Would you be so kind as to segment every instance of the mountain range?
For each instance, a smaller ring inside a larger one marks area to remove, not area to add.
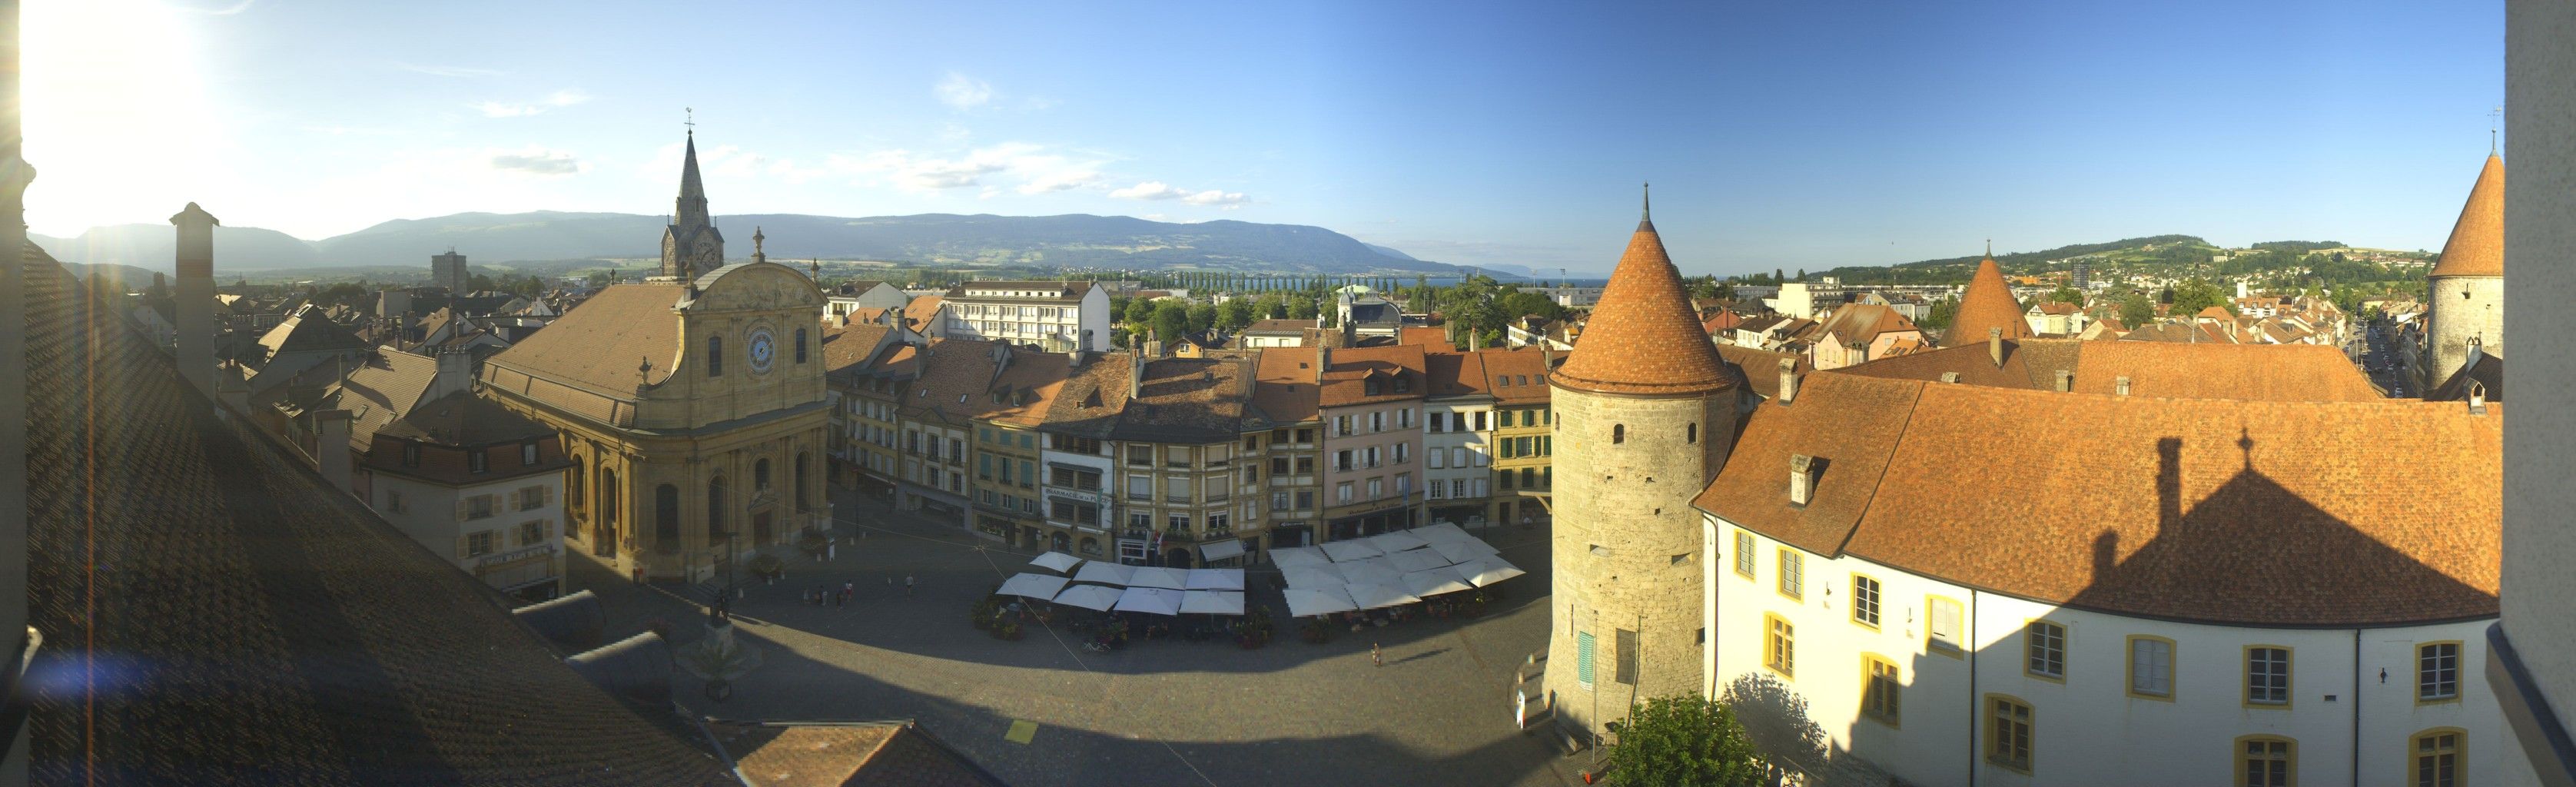
[[[775,260],[866,260],[949,267],[1014,267],[1148,270],[1189,269],[1336,274],[1393,273],[1461,274],[1476,268],[1425,261],[1320,227],[1225,221],[1179,224],[1119,216],[1069,215],[1028,217],[938,214],[852,218],[794,214],[756,214],[717,217],[729,258],[748,258],[755,228],[766,236],[765,251]],[[214,236],[217,268],[244,271],[381,267],[426,267],[430,256],[453,248],[478,265],[576,260],[658,258],[663,216],[542,211],[516,214],[472,213],[385,222],[351,233],[310,241],[262,228],[219,226]],[[172,270],[175,233],[166,223],[97,226],[73,238],[30,236],[64,263],[125,264],[162,272]],[[1506,266],[1489,272],[1525,275]]]

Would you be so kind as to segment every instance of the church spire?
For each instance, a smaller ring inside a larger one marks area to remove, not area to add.
[[[707,204],[694,145],[694,136],[692,128],[685,143],[684,164],[674,220],[675,224],[708,223]]]
[[[1642,209],[1639,231],[1644,232],[1654,231],[1651,222],[1651,183],[1642,183],[1641,188]]]
[[[684,160],[679,194],[663,240],[662,277],[689,279],[723,266],[723,238],[711,221],[694,144],[694,122],[692,117],[684,146]]]

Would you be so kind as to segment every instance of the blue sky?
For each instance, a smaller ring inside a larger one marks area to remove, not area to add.
[[[231,223],[319,238],[390,220],[477,210],[670,211],[685,107],[693,107],[716,212],[1088,214],[1314,224],[1441,261],[1603,271],[1615,261],[1636,212],[1638,182],[1653,180],[1658,228],[1686,273],[1876,264],[1975,252],[1988,236],[2006,252],[2177,231],[2228,244],[2307,238],[2404,249],[2438,247],[2476,174],[2502,87],[2502,3],[1698,3],[1609,7],[1561,3],[1136,4],[1106,10],[1042,4],[364,3],[270,0],[29,0],[26,9],[31,226],[67,236],[97,223],[158,222],[192,199]]]

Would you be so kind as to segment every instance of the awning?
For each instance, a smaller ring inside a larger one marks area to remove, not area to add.
[[[1329,588],[1337,588],[1348,583],[1349,580],[1330,564],[1318,566],[1290,569],[1285,572],[1284,578],[1290,588],[1322,589]]]
[[[1135,567],[1127,580],[1123,583],[1131,587],[1157,588],[1179,590],[1186,588],[1188,581],[1188,572],[1182,569],[1158,567]]]
[[[1114,563],[1092,561],[1083,565],[1074,577],[1074,581],[1110,585],[1124,586],[1130,584],[1129,580],[1135,569],[1131,567]]]
[[[1391,584],[1355,584],[1346,586],[1358,609],[1376,609],[1420,602],[1420,599],[1399,586]]]
[[[1428,526],[1414,529],[1408,532],[1433,544],[1461,541],[1472,541],[1477,539],[1455,523],[1439,522]]]
[[[1179,611],[1188,614],[1208,614],[1241,615],[1245,611],[1244,594],[1240,592],[1194,590],[1185,592]]]
[[[1465,541],[1441,542],[1433,544],[1432,549],[1445,558],[1458,562],[1469,562],[1488,556],[1498,554],[1499,550],[1481,540],[1471,540]]]
[[[1357,584],[1391,584],[1399,582],[1402,575],[1406,572],[1395,567],[1388,559],[1382,557],[1335,564],[1349,583]]]
[[[1216,590],[1239,591],[1244,589],[1244,569],[1189,569],[1188,573],[1187,590]]]
[[[1323,615],[1357,609],[1343,584],[1326,588],[1312,589],[1290,588],[1284,594],[1292,616],[1301,617]]]
[[[1052,599],[1062,591],[1068,582],[1064,577],[1031,573],[1023,573],[1014,576],[1005,582],[998,592],[1002,595],[1010,595],[1043,600]]]
[[[1283,570],[1293,568],[1330,564],[1330,559],[1323,554],[1318,547],[1300,547],[1276,548],[1269,552],[1270,562]]]
[[[1178,615],[1185,591],[1158,588],[1130,587],[1120,594],[1114,609],[1121,612],[1136,612],[1163,615]]]
[[[1419,548],[1429,545],[1428,541],[1421,537],[1405,531],[1391,531],[1364,539],[1374,547],[1391,554],[1399,551]]]
[[[1031,565],[1060,572],[1066,571],[1082,562],[1080,558],[1059,552],[1049,551],[1032,560]]]
[[[1418,597],[1427,597],[1447,593],[1464,591],[1472,589],[1453,568],[1446,567],[1405,574],[1402,579],[1405,589]]]
[[[1453,567],[1460,576],[1481,587],[1526,573],[1499,558],[1490,556],[1483,559]]]
[[[1228,539],[1202,545],[1200,549],[1203,559],[1212,561],[1233,558],[1243,555],[1246,551],[1242,541],[1238,539]]]
[[[1451,565],[1453,561],[1449,560],[1433,550],[1425,549],[1399,551],[1386,558],[1397,570],[1410,573]]]
[[[1073,585],[1068,587],[1054,598],[1055,603],[1100,611],[1107,611],[1118,602],[1122,594],[1120,589],[1095,585]]]
[[[1336,541],[1323,544],[1321,548],[1334,562],[1345,562],[1380,555],[1383,551],[1362,541]]]

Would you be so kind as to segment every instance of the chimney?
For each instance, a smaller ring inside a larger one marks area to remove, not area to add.
[[[1946,371],[1941,373],[1939,380],[1940,382],[1954,384],[1960,382],[1960,374],[1955,371]]]
[[[1323,384],[1327,370],[1330,364],[1331,347],[1327,346],[1318,349],[1314,377],[1314,381],[1319,387]]]
[[[2115,380],[2115,394],[2121,396],[2128,396],[2131,392],[2131,378],[2127,376],[2118,376]]]
[[[1990,327],[1988,331],[1988,346],[1991,360],[1998,367],[2003,366],[2002,327]]]
[[[1798,379],[1795,372],[1796,364],[1795,359],[1781,359],[1778,364],[1779,383],[1778,390],[1778,399],[1780,403],[1785,405],[1793,402],[1797,392]]]
[[[1129,399],[1141,398],[1141,385],[1146,365],[1145,354],[1131,349],[1130,355],[1131,367]]]
[[[237,362],[227,362],[216,367],[213,372],[216,399],[232,411],[238,413],[248,413],[249,388],[242,376],[242,369]]]
[[[1811,496],[1813,479],[1812,472],[1814,462],[1812,458],[1806,455],[1791,455],[1790,460],[1789,498],[1792,505],[1802,506],[1808,503]]]
[[[221,222],[192,202],[169,220],[177,227],[176,257],[177,291],[175,302],[177,364],[184,378],[203,395],[214,396],[214,345],[216,330],[214,323],[215,283],[212,277],[212,229]]]
[[[2055,390],[2062,393],[2071,391],[2071,382],[2072,374],[2071,370],[2060,369],[2055,372]]]
[[[425,400],[433,400],[457,392],[470,391],[473,377],[473,356],[462,348],[453,348],[435,355],[436,369],[431,388],[425,396]]]
[[[1164,343],[1159,337],[1158,330],[1149,328],[1145,345],[1145,355],[1155,358],[1160,358],[1164,356]]]
[[[353,413],[347,410],[334,409],[313,412],[315,443],[313,455],[319,472],[334,487],[346,493],[353,493],[351,446],[351,420]]]

